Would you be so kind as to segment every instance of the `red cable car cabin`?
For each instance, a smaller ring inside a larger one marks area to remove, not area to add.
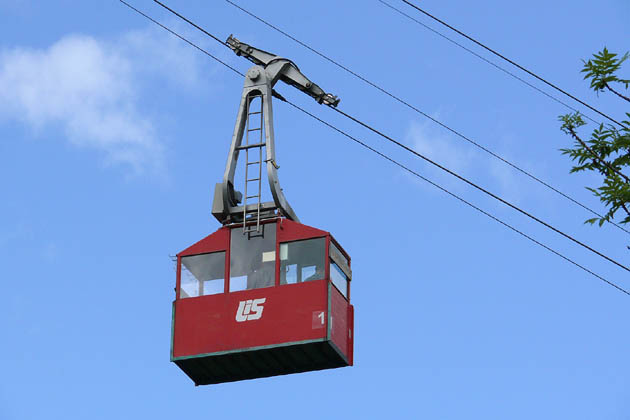
[[[241,42],[230,35],[226,43],[237,55],[245,57],[254,63],[246,75],[223,181],[215,186],[212,214],[223,225],[221,229],[178,254],[176,298],[173,308],[171,359],[198,385],[233,381],[353,365],[353,308],[350,304],[350,258],[329,233],[301,224],[279,185],[275,153],[272,106],[272,96],[283,97],[272,88],[280,80],[312,97],[319,103],[334,107],[340,100],[310,81],[293,62]],[[240,155],[244,194],[235,189],[235,178]],[[262,201],[263,178],[268,182],[273,201]]]
[[[223,227],[177,255],[177,295],[173,307],[171,358],[197,385],[209,384],[353,365],[353,307],[350,303],[350,258],[329,233],[283,218],[261,221],[259,232],[244,232],[243,224]]]

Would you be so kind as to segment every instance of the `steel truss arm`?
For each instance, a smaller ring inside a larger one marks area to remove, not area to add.
[[[272,80],[272,86],[276,84],[278,78],[284,82],[302,91],[312,97],[319,103],[323,103],[327,105],[337,106],[340,100],[335,96],[329,93],[324,92],[318,85],[310,81],[299,69],[295,63],[288,59],[280,57],[242,42],[230,35],[226,42],[229,47],[239,56],[243,56],[256,65],[264,67],[275,76]]]
[[[275,159],[272,96],[277,95],[272,88],[280,80],[298,89],[312,97],[319,103],[335,106],[339,103],[339,98],[322,90],[319,86],[308,79],[293,62],[244,43],[230,36],[226,42],[237,55],[245,57],[254,64],[246,74],[242,95],[222,183],[216,185],[212,213],[222,224],[243,223],[244,228],[250,222],[255,222],[257,231],[261,218],[274,217],[278,214],[295,221],[299,219],[286,199],[279,183],[277,172],[278,166]],[[258,166],[258,173],[261,174],[263,162],[265,164],[267,177],[274,202],[261,202],[261,176],[250,178],[250,169]],[[242,151],[249,160],[245,163],[245,195],[235,190],[235,175],[239,156]],[[260,114],[260,127],[250,128],[252,117]],[[258,194],[250,194],[249,187],[251,182],[258,182]],[[260,134],[259,141],[250,142],[250,135],[253,131]],[[259,160],[250,161],[250,153],[258,152]],[[260,97],[260,111],[252,110],[253,104],[257,104]],[[247,202],[256,199],[255,204]],[[261,137],[264,129],[264,139]],[[263,146],[265,151],[263,160]]]

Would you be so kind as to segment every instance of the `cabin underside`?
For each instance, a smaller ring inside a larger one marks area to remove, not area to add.
[[[276,345],[253,349],[241,350],[182,358],[173,360],[193,381],[197,385],[204,385],[289,374],[349,366],[348,362],[332,342],[327,340],[320,340],[301,343]]]

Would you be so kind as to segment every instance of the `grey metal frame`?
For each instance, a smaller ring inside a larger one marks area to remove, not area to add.
[[[293,62],[248,45],[230,36],[226,42],[237,55],[245,57],[254,63],[246,75],[229,153],[222,183],[216,184],[212,210],[212,214],[223,224],[242,223],[244,232],[259,232],[261,219],[280,215],[299,222],[298,217],[286,199],[279,183],[277,171],[279,167],[276,162],[275,153],[272,100],[272,96],[283,98],[272,89],[279,79],[313,97],[319,103],[336,106],[340,100],[335,96],[325,92],[317,85],[304,76]],[[244,150],[247,161],[245,165],[245,196],[234,189],[234,178],[240,152]],[[262,162],[266,163],[267,177],[274,202],[261,202]],[[250,128],[250,117],[260,113],[261,127]],[[250,105],[257,96],[261,98],[261,110],[250,112]],[[248,195],[248,183],[258,181],[258,194]],[[258,161],[249,162],[249,149],[258,149]],[[249,178],[249,166],[259,165],[256,172],[257,178]],[[249,134],[254,131],[259,131],[258,142],[251,144]],[[265,147],[265,160],[262,160],[262,147]],[[257,199],[256,204],[247,201]],[[261,139],[264,128],[264,143]],[[245,144],[242,143],[245,134]]]

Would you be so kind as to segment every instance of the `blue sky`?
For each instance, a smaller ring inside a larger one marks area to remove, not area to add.
[[[169,359],[170,322],[175,272],[170,257],[220,227],[210,214],[212,187],[222,177],[243,80],[114,0],[96,2],[0,0],[0,251],[6,295],[0,308],[3,330],[0,414],[1,419],[270,418],[326,418],[630,419],[629,302],[628,297],[282,103],[274,107],[279,177],[288,199],[303,223],[330,231],[352,256],[356,335],[355,367],[197,388]],[[584,187],[599,182],[589,174],[569,175],[570,163],[557,149],[571,145],[555,118],[568,110],[381,5],[378,1],[260,2],[240,0],[240,4],[598,211],[605,211]],[[600,229],[582,224],[589,213],[510,169],[222,1],[171,1],[167,3],[223,39],[229,35],[295,61],[310,79],[342,99],[339,106],[628,265],[628,235],[609,225]],[[421,6],[616,117],[622,117],[623,104],[607,95],[595,96],[581,78],[581,60],[605,46],[616,52],[628,51],[630,5],[626,0],[523,2],[422,1]],[[628,274],[395,148],[291,88],[277,86],[286,97],[620,285],[630,287]],[[182,23],[149,0],[131,0],[135,5],[244,72],[250,64]],[[418,19],[441,31],[436,25],[417,14]]]

